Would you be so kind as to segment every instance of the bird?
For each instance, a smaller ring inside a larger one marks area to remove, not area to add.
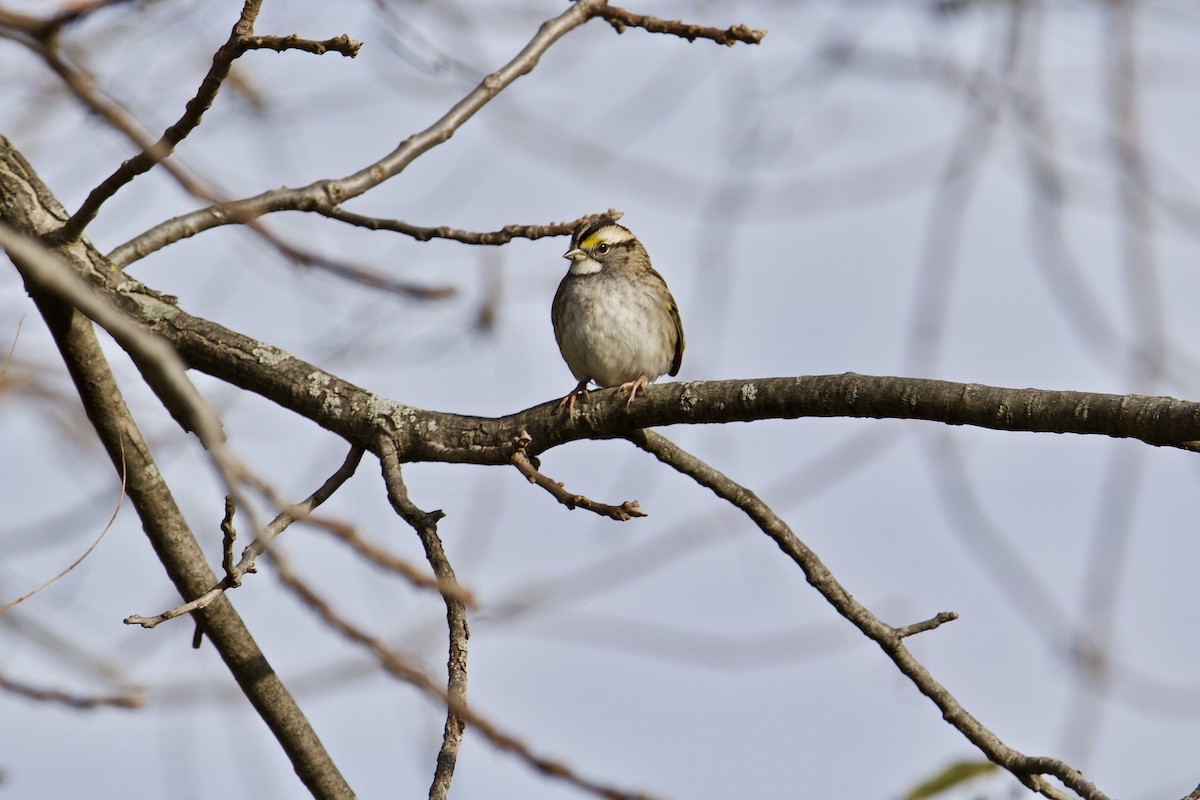
[[[645,394],[646,385],[664,374],[678,375],[686,342],[678,307],[662,276],[652,268],[647,250],[632,232],[611,218],[603,217],[577,225],[565,257],[571,264],[553,299],[551,315],[554,332],[562,357],[579,384],[559,402],[560,412],[565,405],[568,417],[573,415],[577,396],[588,396],[588,384],[593,381],[601,388],[617,386],[630,392],[625,408],[630,407],[639,389]]]

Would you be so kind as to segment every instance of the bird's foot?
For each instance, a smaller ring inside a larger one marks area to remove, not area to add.
[[[622,391],[629,388],[629,397],[627,401],[627,410],[630,406],[639,388],[642,389],[643,396],[645,393],[645,388],[648,384],[647,376],[643,374],[633,381],[622,384],[618,389]]]
[[[558,405],[559,412],[566,406],[568,418],[572,417],[577,396],[581,395],[586,399],[589,395],[587,388],[587,381],[581,381],[570,393],[561,399]]]

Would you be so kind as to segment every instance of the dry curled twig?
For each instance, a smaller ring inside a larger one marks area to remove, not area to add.
[[[541,473],[524,450],[532,440],[528,433],[523,432],[516,440],[517,445],[511,457],[512,463],[530,482],[543,488],[568,509],[581,508],[618,521],[627,521],[634,517],[647,517],[637,501],[626,501],[619,505],[611,505],[594,501],[580,494],[571,493],[565,489],[563,483],[555,481]]]

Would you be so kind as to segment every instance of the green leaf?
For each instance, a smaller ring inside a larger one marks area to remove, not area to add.
[[[921,783],[904,796],[904,800],[926,800],[979,776],[997,770],[997,765],[989,761],[983,760],[955,761],[937,774]]]

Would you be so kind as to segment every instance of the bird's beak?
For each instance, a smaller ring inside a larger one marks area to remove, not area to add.
[[[586,257],[586,255],[580,248],[573,248],[565,253],[563,257],[574,262],[580,261]]]

